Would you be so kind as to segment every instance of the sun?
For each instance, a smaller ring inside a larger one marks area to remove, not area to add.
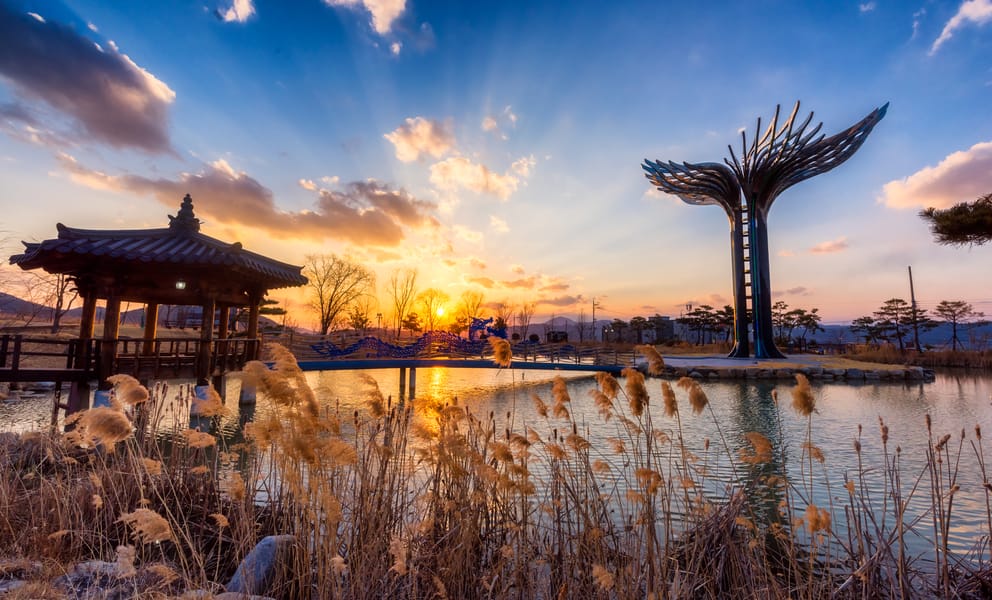
[[[436,315],[439,317],[443,317],[445,313],[445,311],[444,307],[438,307],[436,311]]]

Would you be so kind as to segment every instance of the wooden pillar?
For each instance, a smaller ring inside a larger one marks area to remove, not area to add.
[[[261,354],[261,350],[259,340],[259,329],[258,329],[260,305],[263,295],[252,291],[249,298],[250,302],[246,336],[249,341],[254,347],[248,358],[257,360]]]
[[[145,314],[144,341],[142,353],[147,356],[154,352],[154,340],[157,336],[158,311],[159,307],[158,303],[150,303],[145,305]]]
[[[221,339],[227,339],[229,335],[230,306],[226,305],[220,306],[219,313],[218,338]]]
[[[216,308],[216,303],[215,298],[210,297],[202,304],[202,314],[200,344],[196,369],[197,386],[203,386],[208,385],[211,368],[213,329],[213,324]]]
[[[111,294],[106,303],[104,318],[104,330],[101,345],[98,390],[109,390],[111,386],[106,380],[112,373],[116,362],[117,340],[119,335],[121,300],[117,294]]]

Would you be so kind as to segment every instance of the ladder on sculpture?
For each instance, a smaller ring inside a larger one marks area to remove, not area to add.
[[[739,232],[742,242],[744,273],[745,299],[745,304],[746,314],[742,316],[750,324],[753,318],[753,295],[752,276],[750,254],[750,229],[749,208],[746,202],[741,202],[741,222]]]

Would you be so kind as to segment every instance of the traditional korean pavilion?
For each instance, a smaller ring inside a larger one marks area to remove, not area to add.
[[[129,372],[146,379],[164,376],[194,376],[200,386],[228,370],[237,370],[248,360],[258,359],[260,345],[258,325],[260,304],[269,290],[303,285],[308,281],[301,273],[302,267],[283,263],[244,249],[239,242],[225,243],[200,232],[200,220],[195,217],[191,198],[187,193],[176,216],[169,216],[169,227],[137,230],[89,230],[57,225],[58,237],[37,243],[24,242],[25,252],[11,257],[10,262],[26,270],[40,268],[52,274],[63,274],[73,281],[83,302],[79,339],[73,366],[96,379],[101,390],[109,388],[105,378],[117,372]],[[187,339],[178,347],[175,337],[166,344],[158,337],[159,307],[163,305],[198,306],[202,314],[199,339]],[[119,338],[121,302],[145,304],[144,334],[141,340]],[[231,310],[248,308],[246,331],[236,337],[229,331]],[[105,301],[102,338],[93,339],[99,299]],[[89,401],[75,390],[66,408],[69,413],[86,407]]]

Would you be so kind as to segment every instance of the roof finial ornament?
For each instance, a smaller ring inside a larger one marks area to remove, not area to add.
[[[191,196],[187,193],[176,216],[169,216],[171,230],[185,230],[194,232],[198,232],[200,228],[200,220],[196,218],[194,214]]]

